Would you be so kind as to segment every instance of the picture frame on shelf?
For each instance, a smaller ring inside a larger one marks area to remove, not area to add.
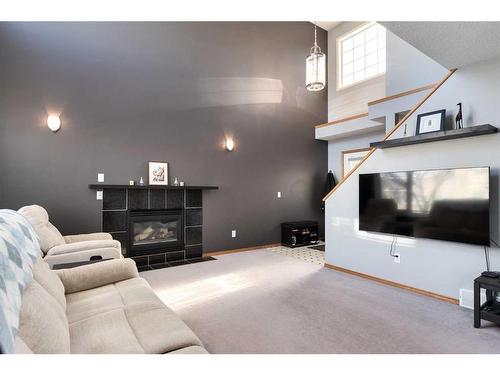
[[[367,155],[371,148],[359,148],[357,149],[345,150],[341,152],[341,175],[343,179],[352,169],[356,167],[359,162]]]
[[[169,185],[168,170],[169,172],[168,162],[158,161],[148,161],[148,167],[149,185]]]
[[[431,133],[445,130],[446,109],[441,110],[433,111],[432,112],[424,113],[417,115],[416,134],[417,135]]]

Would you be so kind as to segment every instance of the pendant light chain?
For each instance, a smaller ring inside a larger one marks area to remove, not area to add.
[[[317,48],[317,28],[316,23],[315,21],[314,36],[314,43]]]

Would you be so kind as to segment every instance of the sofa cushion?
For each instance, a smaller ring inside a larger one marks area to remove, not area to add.
[[[200,341],[186,324],[171,310],[165,306],[137,305],[132,307],[127,307],[125,311],[130,325],[133,329],[138,340],[146,353],[160,354],[169,352],[193,345],[202,345]]]
[[[167,354],[209,354],[207,350],[200,346],[190,346],[184,348],[173,351]]]
[[[33,272],[33,277],[60,305],[64,312],[66,309],[66,303],[65,292],[64,287],[60,279],[56,273],[50,269],[48,263],[42,259],[38,258],[34,265]]]
[[[93,317],[93,316],[115,310],[121,309],[123,306],[123,302],[120,295],[113,284],[100,287],[66,295],[67,301],[67,307],[66,312],[69,325],[70,324]]]
[[[70,325],[71,347],[71,352],[77,354],[142,354],[146,353],[137,338],[132,328],[128,322],[125,310],[122,308],[108,311],[77,322]]]
[[[120,282],[67,295],[67,316],[69,324],[103,313],[113,310],[122,308],[127,305],[147,304],[151,305],[164,306],[163,304],[153,292],[149,293],[145,292],[150,287],[143,278],[136,277]]]
[[[34,228],[39,238],[42,251],[46,254],[53,246],[65,244],[65,240],[57,228],[49,222],[48,212],[43,207],[36,205],[29,205],[21,208],[17,211],[27,218]]]
[[[33,352],[19,336],[16,336],[15,340],[15,344],[14,348],[15,350],[15,354],[34,354]]]
[[[89,290],[67,294],[67,311],[71,340],[71,353],[164,353],[190,346],[201,344],[195,334],[178,318],[176,314],[163,304],[154,293],[147,282],[140,278],[134,278]]]
[[[70,353],[70,341],[68,325],[65,313],[60,305],[52,295],[48,292],[34,279],[29,286],[25,289],[22,302],[18,335],[34,353]]]

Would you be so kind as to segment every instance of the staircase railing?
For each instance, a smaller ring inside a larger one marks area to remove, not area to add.
[[[345,122],[361,118],[366,117],[370,114],[368,112],[364,112],[359,114],[353,115],[343,118],[326,123],[317,125],[315,127],[316,129],[333,125],[336,125]]]
[[[416,104],[398,123],[391,131],[387,133],[383,139],[384,141],[388,139],[424,104],[455,72],[458,69],[451,69],[445,77],[435,84],[431,91]],[[322,200],[325,201],[357,170],[377,149],[372,147],[365,157],[359,161],[356,166],[347,173],[339,182]]]

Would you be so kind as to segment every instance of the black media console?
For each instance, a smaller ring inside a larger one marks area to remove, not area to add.
[[[296,222],[286,222],[281,224],[281,241],[282,245],[289,247],[294,247],[305,246],[319,243],[319,235],[318,222],[312,221],[298,221]]]
[[[500,325],[500,302],[497,301],[495,297],[495,293],[500,293],[500,278],[493,278],[484,276],[480,276],[474,280],[474,328],[480,328],[481,324],[481,319],[483,319]],[[481,297],[481,289],[486,289],[486,302],[482,304],[480,303]]]

